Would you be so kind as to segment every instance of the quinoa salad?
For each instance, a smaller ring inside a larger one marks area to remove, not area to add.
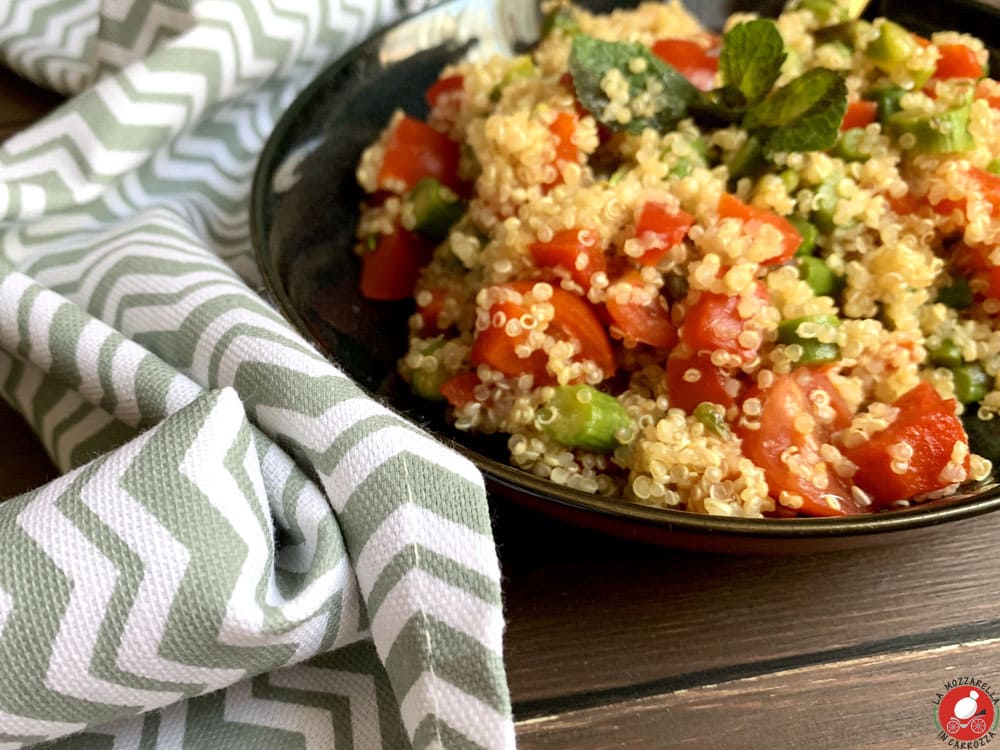
[[[709,33],[678,2],[654,2],[600,16],[563,2],[545,4],[544,36],[529,56],[452,64],[426,92],[427,117],[397,112],[360,160],[356,177],[366,193],[357,234],[363,296],[376,300],[413,299],[408,349],[398,369],[417,396],[442,403],[457,430],[506,435],[511,464],[555,483],[637,504],[738,517],[838,516],[883,511],[935,500],[991,475],[990,449],[1000,403],[1000,84],[988,77],[988,53],[980,39],[949,30],[922,37],[887,19],[868,17],[858,0],[798,0],[775,19],[733,15],[719,33]]]

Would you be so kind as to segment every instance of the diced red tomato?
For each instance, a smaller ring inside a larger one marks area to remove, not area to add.
[[[703,91],[709,91],[715,87],[715,79],[719,63],[719,46],[706,47],[694,40],[668,38],[656,41],[652,48],[653,54],[673,67],[684,76],[697,88]]]
[[[711,402],[727,408],[735,404],[738,390],[731,385],[732,377],[712,363],[708,355],[691,353],[687,348],[677,348],[668,356],[666,368],[665,384],[671,406],[679,408],[691,414],[701,402]],[[692,382],[684,376],[691,370],[697,371],[698,377]]]
[[[438,288],[428,290],[431,296],[429,302],[424,305],[418,305],[417,312],[421,317],[423,322],[422,330],[427,333],[432,333],[441,330],[438,321],[448,296],[447,290]]]
[[[435,108],[442,97],[454,95],[462,91],[464,84],[464,77],[461,75],[454,75],[438,79],[425,93],[425,99],[428,105],[431,109]]]
[[[781,235],[781,252],[776,256],[765,261],[763,265],[771,265],[783,263],[791,258],[801,244],[802,238],[794,226],[783,217],[768,210],[745,204],[735,196],[729,193],[723,193],[720,199],[718,209],[720,219],[732,218],[744,221],[744,231],[749,234],[754,234],[764,225],[768,225],[778,230]]]
[[[440,389],[441,395],[453,406],[457,408],[476,400],[475,389],[481,382],[475,372],[466,372],[454,376],[441,384]]]
[[[853,128],[864,127],[876,121],[878,106],[876,102],[864,100],[858,100],[848,104],[840,129],[843,131]]]
[[[677,343],[677,331],[671,320],[670,312],[665,300],[660,295],[648,304],[628,303],[620,303],[610,294],[605,306],[614,325],[621,330],[626,338],[658,348],[669,349]],[[625,274],[619,281],[629,283],[639,287],[644,286],[639,272],[633,271]]]
[[[901,216],[910,215],[918,212],[924,203],[908,192],[899,197],[894,197],[890,195],[885,195],[891,209],[897,214]]]
[[[975,98],[985,100],[992,109],[1000,109],[1000,83],[992,79],[983,79],[978,82],[975,93]]]
[[[461,192],[461,184],[458,175],[460,148],[458,144],[426,123],[405,115],[393,129],[388,139],[383,160],[377,178],[378,188],[391,189],[398,181],[407,192],[423,177],[432,177],[457,192]]]
[[[365,298],[384,301],[406,299],[412,296],[420,270],[430,259],[434,246],[426,239],[401,227],[397,227],[393,233],[388,235],[381,235],[374,250],[363,257],[360,284],[361,293]]]
[[[490,309],[491,325],[484,330],[477,332],[470,358],[475,365],[486,364],[510,377],[528,373],[534,375],[536,383],[550,383],[555,381],[547,370],[547,356],[542,352],[536,351],[527,358],[518,357],[515,348],[526,341],[528,334],[524,332],[510,337],[504,327],[492,325],[497,312],[503,312],[506,320],[520,317],[528,312],[522,305],[509,301],[496,304]],[[580,346],[579,358],[593,360],[609,378],[615,371],[614,355],[606,332],[591,305],[580,297],[555,286],[550,301],[555,313],[549,324],[548,333],[562,340],[577,340]],[[536,285],[534,281],[514,281],[501,286],[524,295]]]
[[[556,138],[556,163],[564,161],[576,163],[578,156],[578,148],[573,140],[576,130],[577,118],[569,112],[560,112],[549,126],[549,130]]]
[[[972,78],[977,79],[986,75],[982,65],[978,60],[975,52],[967,46],[962,44],[943,44],[937,45],[940,55],[933,77],[939,79],[964,78]]]
[[[821,373],[814,372],[808,382],[799,382],[798,373],[779,375],[767,390],[755,387],[748,392],[747,398],[755,397],[761,401],[761,414],[755,430],[741,421],[736,423],[735,432],[742,439],[742,452],[764,471],[770,494],[777,500],[784,491],[802,497],[803,505],[798,509],[801,514],[812,516],[836,516],[858,514],[860,510],[845,483],[820,456],[820,446],[830,440],[830,428],[818,418],[810,393],[818,388],[832,393],[836,390]],[[810,429],[802,432],[803,421]]]
[[[983,198],[991,205],[991,215],[996,218],[1000,218],[1000,177],[975,167],[971,167],[965,172],[970,187],[983,194]],[[945,199],[931,205],[935,212],[946,216],[952,214],[957,208],[964,213],[966,201],[963,197],[958,200]]]
[[[959,242],[952,249],[952,259],[954,267],[962,274],[970,278],[970,286],[975,296],[994,299],[1000,299],[1000,266],[995,265],[990,258],[993,248],[982,245],[968,245],[963,242]]]
[[[694,217],[683,210],[670,211],[664,203],[646,202],[641,209],[636,225],[636,237],[653,243],[638,260],[639,265],[650,266],[656,265],[673,247],[681,242],[694,222]]]
[[[690,346],[694,351],[710,353],[718,349],[739,356],[745,363],[756,358],[760,343],[755,347],[747,347],[739,342],[739,336],[748,329],[747,322],[739,313],[740,297],[704,292],[687,310],[679,332],[680,340]],[[767,299],[767,293],[763,285],[758,285],[758,296]]]
[[[908,499],[943,488],[951,483],[940,478],[941,471],[949,464],[955,442],[969,442],[960,420],[955,414],[955,400],[942,398],[928,382],[922,382],[894,402],[900,413],[886,428],[871,435],[869,440],[844,451],[845,455],[859,467],[853,478],[854,483],[869,494],[876,506],[884,506],[894,501]],[[907,462],[894,463],[890,450],[902,442],[912,447],[912,455]],[[968,471],[968,457],[963,466]]]
[[[561,268],[569,272],[571,278],[587,291],[590,287],[590,279],[593,274],[606,269],[605,257],[599,243],[599,237],[596,232],[576,228],[557,232],[549,242],[534,242],[529,248],[536,265],[547,268]]]

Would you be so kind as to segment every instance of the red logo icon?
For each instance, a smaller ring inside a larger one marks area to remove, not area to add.
[[[939,725],[945,734],[952,739],[961,742],[971,742],[982,739],[995,725],[997,717],[997,707],[991,695],[979,688],[965,684],[950,688],[942,697],[938,706],[937,717]]]

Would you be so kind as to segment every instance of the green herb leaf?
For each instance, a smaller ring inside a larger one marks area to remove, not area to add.
[[[686,116],[688,106],[698,94],[697,89],[673,67],[655,57],[649,49],[640,44],[603,41],[579,34],[573,40],[569,62],[569,68],[578,100],[599,122],[614,131],[627,131],[636,135],[648,126],[664,133]],[[606,74],[613,69],[618,69],[628,83],[630,103],[649,97],[649,102],[641,114],[634,114],[626,124],[611,117],[604,117],[610,100],[600,85]],[[642,72],[632,72],[635,59],[644,61]]]
[[[736,25],[724,36],[719,61],[723,82],[740,90],[747,101],[752,104],[762,100],[770,91],[779,76],[782,65],[787,56],[782,38],[775,23],[769,20],[758,19]]]
[[[814,68],[774,92],[764,100],[748,110],[743,122],[745,129],[761,132],[766,152],[789,151],[805,152],[832,148],[836,142],[846,108],[847,89],[843,78],[833,71],[823,68]]]

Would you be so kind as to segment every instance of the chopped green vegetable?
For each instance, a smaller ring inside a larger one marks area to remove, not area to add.
[[[798,173],[792,169],[786,169],[779,173],[779,177],[789,194],[793,193],[800,185],[801,179]]]
[[[465,212],[465,204],[449,189],[432,177],[425,177],[418,181],[412,189],[409,198],[412,203],[415,220],[414,230],[431,239],[439,241],[447,237],[449,230]]]
[[[877,67],[890,76],[904,74],[911,80],[915,89],[921,88],[930,78],[934,71],[934,67],[924,71],[914,71],[909,68],[910,59],[920,51],[920,46],[915,37],[907,30],[894,22],[883,20],[877,37],[869,43],[865,50],[865,54]]]
[[[569,68],[578,100],[599,122],[614,131],[625,131],[636,134],[649,127],[661,132],[667,132],[686,115],[688,106],[699,94],[698,90],[678,71],[652,54],[643,44],[604,41],[583,35],[574,36],[569,59]],[[629,117],[606,116],[610,100],[600,84],[607,73],[617,69],[628,83],[630,101],[643,94],[652,98],[651,115],[633,114]]]
[[[989,392],[992,379],[978,363],[967,363],[952,369],[956,399],[963,404],[967,404],[980,402]]]
[[[859,18],[870,0],[794,0],[787,5],[790,10],[806,10],[811,11],[818,22],[823,25],[840,24]]]
[[[825,233],[832,233],[838,226],[835,222],[836,209],[839,201],[838,186],[843,175],[835,174],[827,179],[815,188],[815,195],[814,210],[811,215],[812,220],[819,230]]]
[[[668,171],[668,176],[672,178],[681,178],[689,176],[692,172],[694,167],[693,166],[691,160],[685,157],[681,157],[676,160],[673,167]]]
[[[842,132],[832,152],[833,155],[847,161],[864,161],[868,159],[870,155],[863,147],[864,141],[867,135],[866,130],[860,127],[855,127]]]
[[[751,134],[733,156],[728,166],[730,177],[735,180],[745,177],[752,176],[761,170],[766,166],[763,151],[763,145],[759,137]]]
[[[742,93],[747,103],[753,104],[763,99],[771,90],[778,78],[787,55],[784,43],[776,24],[772,20],[758,19],[736,25],[725,34],[719,58],[719,68],[723,83],[733,87]]]
[[[933,115],[929,115],[923,112],[903,111],[891,115],[888,120],[888,126],[900,139],[900,145],[919,153],[947,153],[968,151],[975,147],[975,142],[968,129],[971,109],[971,104],[960,104]],[[912,145],[904,146],[902,137],[908,134],[913,136]]]
[[[796,215],[786,217],[802,238],[802,240],[795,254],[797,256],[811,256],[815,249],[818,232],[817,228],[803,217]]]
[[[877,120],[884,125],[887,124],[890,117],[901,110],[900,99],[907,91],[900,86],[886,86],[867,91],[862,97],[866,100],[877,102]]]
[[[844,287],[844,279],[833,272],[824,260],[819,258],[808,256],[799,258],[798,265],[800,278],[807,283],[815,295],[837,297]]]
[[[547,434],[562,445],[598,452],[611,452],[620,444],[616,436],[619,431],[628,428],[631,421],[624,407],[613,397],[587,385],[556,386],[554,396],[546,408],[541,409],[539,422]]]
[[[411,387],[414,393],[421,398],[433,401],[444,400],[440,390],[441,386],[450,376],[439,363],[434,369],[426,369],[422,367],[415,368],[411,374]],[[433,354],[441,348],[445,343],[444,337],[435,337],[421,350],[421,354],[428,356]]]
[[[832,362],[840,359],[840,349],[836,343],[819,341],[817,337],[822,330],[835,328],[840,325],[840,320],[834,315],[813,315],[784,321],[778,325],[778,343],[786,345],[798,345],[803,352],[797,361],[798,365],[805,365]]]
[[[823,68],[813,68],[772,93],[764,100],[748,110],[742,125],[750,131],[764,130],[762,137],[766,154],[781,151],[809,151],[831,149],[836,142],[847,105],[847,89],[843,78],[833,71]]]
[[[541,32],[542,38],[547,38],[557,31],[571,37],[579,34],[581,30],[578,22],[571,8],[564,6],[559,6],[544,17]]]
[[[614,171],[609,178],[608,183],[612,186],[617,185],[625,176],[629,172],[632,167],[628,164],[623,164]]]
[[[730,431],[725,419],[718,406],[709,402],[702,402],[695,407],[693,415],[708,431],[720,438],[725,438],[730,435]]]
[[[997,428],[998,424],[996,418],[989,420],[983,420],[978,418],[976,409],[966,409],[961,418],[965,430],[968,438],[971,451],[994,463],[994,465],[1000,464],[1000,432]]]
[[[965,310],[971,307],[973,303],[973,297],[969,283],[967,279],[963,277],[955,277],[949,286],[940,288],[937,293],[936,301],[956,310]]]
[[[686,277],[682,274],[676,273],[669,273],[664,280],[664,289],[668,298],[672,302],[676,302],[682,300],[687,296],[689,289],[689,284]]]
[[[522,55],[514,58],[507,64],[504,74],[501,80],[490,92],[490,98],[492,102],[498,102],[502,95],[504,89],[516,81],[535,76],[538,72],[536,67],[530,56],[526,55]]]
[[[1000,175],[1000,159],[993,159],[986,167],[986,171],[992,174],[996,175]]]
[[[928,351],[928,357],[932,364],[950,369],[956,368],[963,364],[963,359],[960,347],[950,338],[946,338],[936,347]]]

